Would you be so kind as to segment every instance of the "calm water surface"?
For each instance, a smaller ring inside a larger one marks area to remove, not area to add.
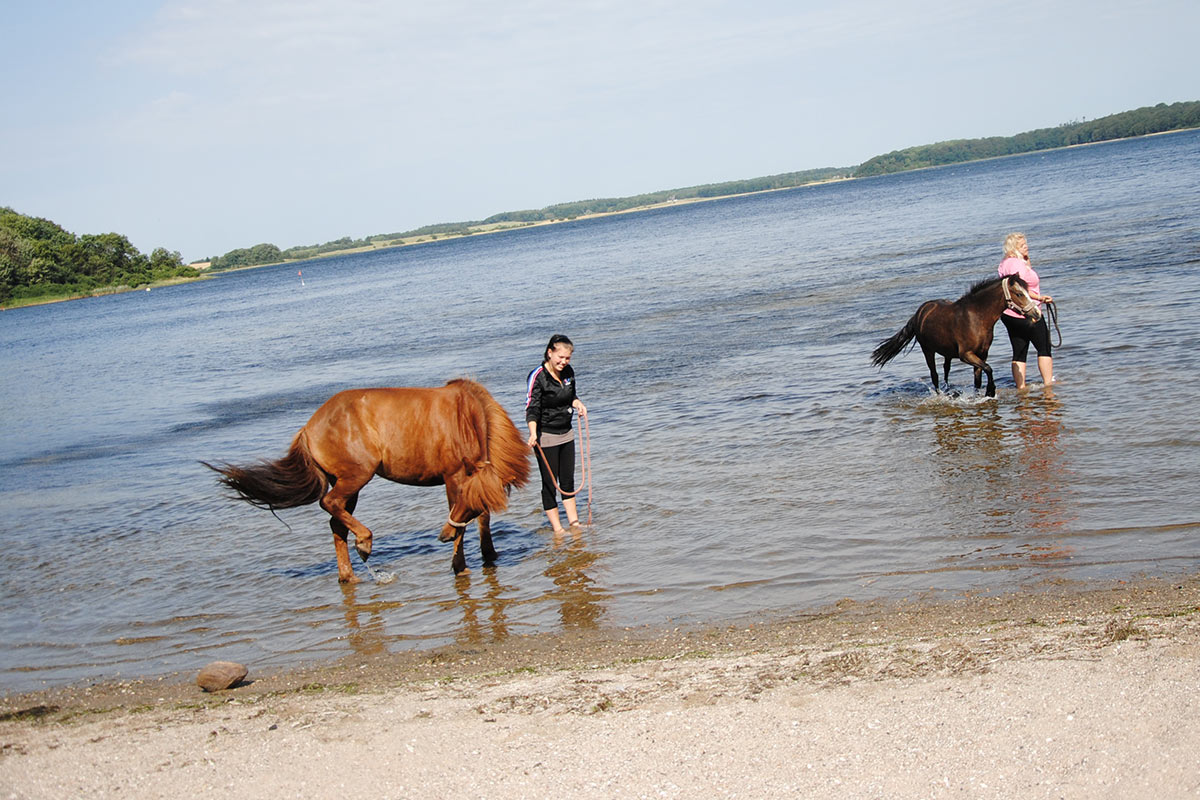
[[[751,614],[810,610],[841,598],[903,597],[927,592],[1032,588],[1049,579],[1100,580],[1195,570],[1200,559],[1196,403],[1199,398],[1200,132],[1189,132],[331,259],[294,266],[250,270],[207,282],[1,313],[0,492],[6,512],[0,551],[0,691],[190,671],[215,658],[243,661],[258,669],[455,641],[480,645],[512,635],[584,627],[729,621]],[[314,507],[271,514],[228,499],[198,460],[246,461],[279,455],[317,406],[339,389],[372,385],[436,385],[463,374],[482,381],[520,423],[525,376],[553,331],[573,336],[581,395],[591,410],[595,524],[579,540],[553,542],[534,485],[518,491],[497,524],[498,566],[483,570],[473,538],[466,549],[473,572],[456,580],[436,533],[446,509],[442,492],[375,481],[364,492],[357,514],[377,534],[373,566],[397,574],[395,582],[339,587],[326,515]],[[1059,301],[1062,335],[1055,391],[1014,392],[1003,328],[991,358],[1001,388],[993,401],[975,395],[965,364],[952,371],[953,396],[933,396],[919,350],[875,370],[868,355],[928,298],[956,296],[994,272],[1006,232],[1025,230],[1045,289]]]

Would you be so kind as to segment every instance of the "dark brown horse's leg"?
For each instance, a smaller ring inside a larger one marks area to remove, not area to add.
[[[358,493],[373,475],[369,473],[364,476],[350,475],[338,476],[333,486],[320,501],[320,505],[331,517],[331,528],[335,521],[355,536],[355,547],[363,561],[367,560],[371,554],[373,536],[370,530],[350,514],[350,510],[357,502]],[[338,537],[339,528],[333,528],[335,535],[335,547],[339,552],[339,580],[344,582],[349,579],[342,572],[341,549],[337,543],[345,544],[345,536]],[[345,563],[346,571],[350,572],[349,556],[347,552]]]
[[[939,391],[939,384],[936,360],[937,353],[931,349],[927,349],[922,342],[922,349],[930,372],[932,384],[935,392]]]
[[[944,359],[943,369],[944,381],[947,386],[949,386],[949,375],[951,367],[952,359],[950,356],[945,356]]]
[[[987,380],[986,397],[994,397],[996,392],[992,368],[988,364],[984,359],[972,352],[967,352],[962,358],[963,361],[971,365],[975,370],[975,386],[977,390],[981,383],[980,374],[981,369],[987,376]]]
[[[483,563],[486,566],[494,564],[497,558],[497,553],[493,544],[490,528],[490,513],[485,511],[478,518],[478,522],[480,546]]]
[[[346,583],[354,583],[359,581],[354,575],[348,551],[347,539],[349,532],[347,526],[337,519],[331,516],[330,525],[334,538],[335,551],[337,556],[339,582]],[[346,500],[345,506],[348,513],[352,513],[358,501],[358,494],[356,493]]]

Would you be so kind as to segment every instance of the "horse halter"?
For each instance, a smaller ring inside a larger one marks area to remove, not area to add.
[[[1025,303],[1019,303],[1014,299],[1010,290],[1009,277],[1005,277],[1001,279],[1001,285],[1007,308],[1014,310],[1026,316],[1032,316],[1035,320],[1040,319],[1041,313],[1037,306],[1036,302],[1025,293]]]

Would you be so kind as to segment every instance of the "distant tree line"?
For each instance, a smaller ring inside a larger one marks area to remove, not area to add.
[[[798,187],[819,181],[850,177],[862,177],[1149,134],[1200,127],[1200,102],[1182,102],[1169,105],[1163,104],[1115,114],[1091,121],[1073,122],[1005,137],[949,141],[897,151],[872,158],[857,167],[813,169],[751,179],[702,185],[616,198],[601,198],[556,204],[542,208],[503,212],[481,220],[430,225],[404,232],[375,235],[356,240],[347,237],[323,244],[280,250],[272,244],[234,251],[213,260],[213,268],[221,269],[311,258],[331,252],[398,244],[403,240],[471,235],[494,225],[521,224],[574,219],[588,215],[617,212],[679,200],[722,197],[761,191]]]
[[[234,250],[209,260],[214,271],[313,258],[327,253],[398,244],[405,240],[470,235],[494,226],[572,219],[593,214],[612,213],[679,200],[710,198],[796,187],[820,181],[849,177],[862,177],[1123,138],[1200,127],[1199,101],[1157,105],[1115,114],[1091,121],[1078,121],[1004,137],[949,141],[896,151],[873,158],[855,168],[822,168],[752,179],[701,185],[618,198],[605,198],[562,203],[543,208],[499,213],[484,220],[430,225],[404,232],[357,238],[345,237],[321,244],[294,247],[284,250],[269,242]],[[123,236],[115,233],[75,236],[49,220],[25,216],[3,206],[0,210],[0,303],[87,294],[124,287],[135,288],[158,280],[198,277],[198,270],[183,264],[179,253],[160,248],[144,256]]]
[[[721,197],[775,189],[792,188],[824,180],[849,177],[851,170],[846,168],[819,168],[809,170],[736,181],[701,185],[618,198],[593,199],[552,205],[541,209],[506,212],[486,218],[481,224],[508,222],[534,222],[577,218],[585,215],[617,212],[679,200]]]
[[[768,190],[796,187],[822,180],[850,177],[850,168],[821,168],[751,179],[668,190],[619,198],[596,199],[557,204],[540,209],[505,212],[480,220],[428,225],[408,231],[374,235],[360,239],[345,237],[322,244],[294,247],[283,250],[272,244],[265,243],[233,250],[222,256],[211,258],[210,270],[223,270],[312,258],[329,253],[398,244],[403,240],[477,234],[488,227],[507,223],[526,224],[547,221],[574,219],[586,215],[618,212],[678,200],[719,197]]]
[[[230,251],[224,255],[210,259],[209,269],[215,271],[232,269],[280,262],[285,260],[282,252],[275,244],[263,243],[249,248],[241,248]]]
[[[8,207],[0,207],[0,302],[20,301],[25,302],[85,295],[121,287],[136,288],[153,282],[182,277],[193,278],[198,276],[198,271],[183,264],[180,254],[160,247],[148,255],[141,254],[125,236],[114,233],[74,235],[52,221],[21,214]]]
[[[1200,127],[1200,101],[1163,104],[1115,114],[1095,120],[1065,123],[1056,127],[1035,130],[1011,136],[948,141],[896,151],[872,158],[854,170],[855,177],[865,177],[936,166],[1151,134]]]

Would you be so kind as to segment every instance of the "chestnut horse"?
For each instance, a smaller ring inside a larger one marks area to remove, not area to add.
[[[872,354],[872,364],[881,367],[896,356],[915,338],[924,353],[935,392],[939,389],[936,355],[944,356],[944,377],[948,386],[952,358],[958,358],[973,367],[975,390],[981,387],[981,373],[987,372],[987,397],[996,396],[993,372],[986,359],[993,339],[994,326],[1006,308],[1016,310],[1035,323],[1042,314],[1029,295],[1026,283],[1017,276],[989,278],[977,283],[956,302],[942,299],[926,301],[895,335],[879,344]]]
[[[352,515],[361,490],[375,474],[402,484],[421,486],[444,485],[450,512],[438,538],[444,542],[455,541],[452,568],[456,574],[467,569],[462,544],[467,523],[478,517],[481,553],[486,564],[497,558],[490,534],[490,513],[505,510],[509,488],[524,485],[529,475],[528,445],[500,404],[479,384],[460,378],[438,388],[371,388],[340,391],[321,406],[294,438],[287,454],[279,460],[244,467],[204,464],[222,475],[221,482],[235,490],[242,500],[270,509],[289,508],[317,502],[330,514],[340,582],[356,582],[349,556],[347,535],[354,533],[356,549],[365,563],[372,550],[372,532]]]

